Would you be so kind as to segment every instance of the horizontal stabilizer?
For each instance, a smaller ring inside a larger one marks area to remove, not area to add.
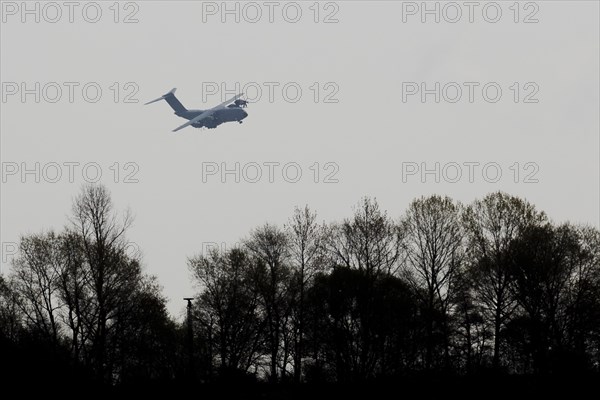
[[[143,105],[147,105],[161,100],[166,100],[167,102],[175,112],[176,114],[185,112],[187,110],[182,104],[175,96],[174,94],[177,88],[173,88],[173,89],[164,95],[158,98],[148,102]]]
[[[161,100],[166,99],[169,95],[173,95],[175,93],[176,89],[177,88],[174,88],[166,94],[158,98],[148,102],[143,105],[147,105]]]

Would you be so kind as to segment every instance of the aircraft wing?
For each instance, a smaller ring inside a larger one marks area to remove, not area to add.
[[[243,96],[243,93],[241,93],[224,102],[213,108],[211,110],[219,109],[224,107],[228,105],[238,99]]]
[[[232,98],[210,109],[205,111],[199,115],[173,130],[174,133],[186,127],[210,116],[216,111],[225,107],[234,101],[243,96],[243,94],[238,94]]]
[[[173,132],[176,132],[188,126],[208,117],[212,115],[216,110],[214,109],[209,109],[200,114],[182,125],[174,129]]]

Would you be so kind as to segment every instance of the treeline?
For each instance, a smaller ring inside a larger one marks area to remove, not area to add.
[[[24,236],[10,275],[0,281],[0,338],[5,354],[15,354],[12,362],[30,368],[23,360],[44,358],[55,370],[103,383],[128,385],[143,381],[166,382],[256,382],[388,382],[407,376],[473,376],[505,374],[551,376],[596,373],[600,370],[600,231],[591,227],[552,223],[546,215],[524,200],[498,191],[465,206],[441,195],[414,199],[403,215],[393,218],[380,209],[375,199],[363,198],[350,218],[331,224],[321,223],[308,207],[297,209],[284,227],[267,224],[252,230],[242,244],[232,249],[212,249],[189,259],[189,269],[199,289],[191,310],[191,327],[174,322],[166,311],[166,302],[155,279],[144,274],[137,258],[127,252],[125,233],[131,221],[127,214],[119,217],[104,186],[87,186],[74,202],[72,221],[64,231]]]
[[[215,250],[189,260],[193,275],[202,288],[195,309],[196,342],[201,345],[198,357],[204,360],[210,374],[245,373],[272,381],[356,382],[418,374],[422,372],[466,375],[489,372],[519,374],[579,374],[600,369],[600,233],[592,227],[552,224],[545,214],[523,200],[503,193],[494,193],[465,207],[446,197],[434,196],[414,200],[396,222],[380,209],[376,201],[365,197],[357,206],[352,217],[339,223],[321,224],[308,208],[298,209],[283,228],[267,224],[252,231],[240,247],[226,251]]]

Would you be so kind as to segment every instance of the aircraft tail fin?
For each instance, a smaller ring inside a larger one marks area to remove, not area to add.
[[[164,99],[171,107],[176,113],[179,112],[183,112],[188,110],[182,105],[182,104],[175,96],[174,94],[176,90],[176,88],[174,88],[166,94],[154,100],[153,100],[146,103],[144,104],[147,105]]]

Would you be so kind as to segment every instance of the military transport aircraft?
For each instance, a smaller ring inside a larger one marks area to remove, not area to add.
[[[175,132],[190,125],[197,128],[205,127],[209,129],[215,128],[222,123],[236,121],[241,124],[243,119],[248,116],[247,112],[243,109],[247,106],[247,101],[239,99],[244,95],[239,94],[228,100],[210,109],[204,110],[190,109],[186,109],[178,99],[174,95],[176,87],[166,94],[154,100],[144,103],[147,105],[164,99],[171,107],[175,111],[175,115],[190,120],[172,131]]]

